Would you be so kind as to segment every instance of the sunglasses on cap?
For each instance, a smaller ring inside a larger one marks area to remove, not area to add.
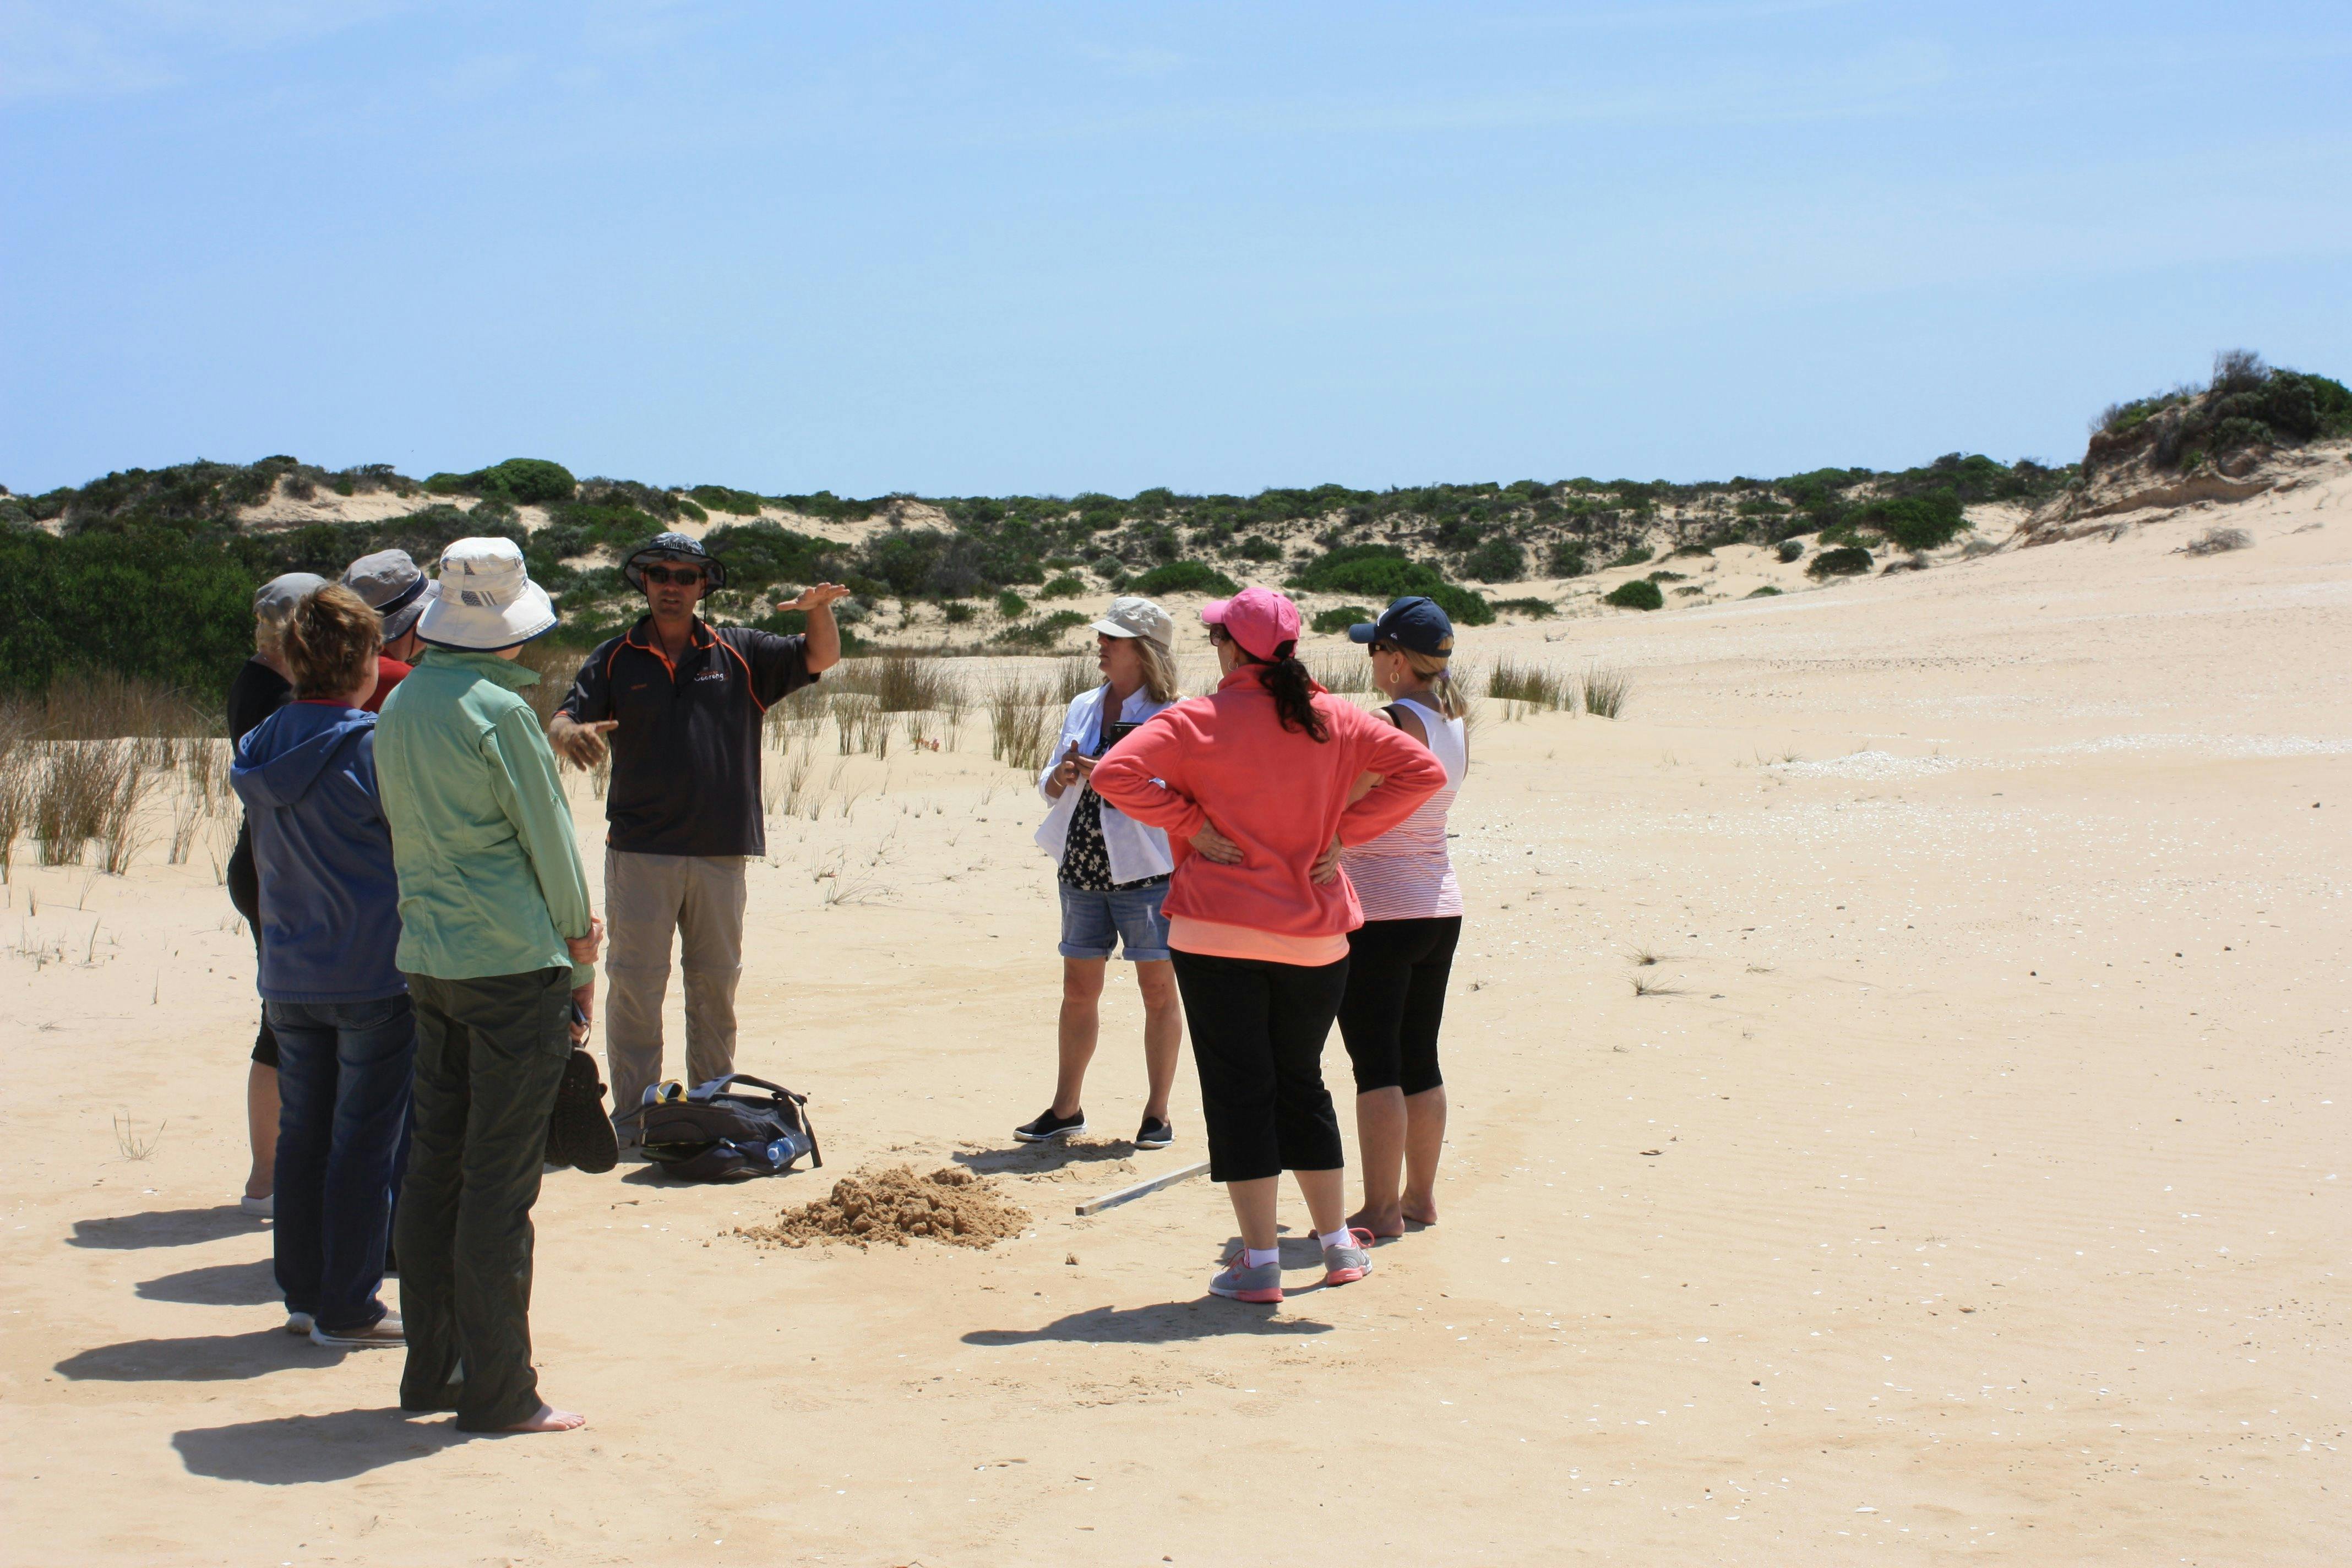
[[[649,583],[664,584],[692,585],[705,581],[705,574],[698,569],[688,568],[671,568],[659,565],[646,565],[640,568],[641,578]]]

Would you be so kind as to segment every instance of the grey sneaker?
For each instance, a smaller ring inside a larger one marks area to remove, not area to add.
[[[327,1348],[352,1349],[395,1348],[404,1345],[404,1330],[400,1314],[388,1312],[374,1323],[357,1329],[332,1331],[313,1325],[310,1336],[313,1343]]]
[[[284,1331],[289,1335],[307,1338],[311,1334],[314,1325],[311,1314],[289,1310]]]
[[[1246,1266],[1244,1254],[1237,1254],[1225,1268],[1213,1278],[1209,1286],[1212,1294],[1252,1303],[1275,1303],[1284,1300],[1279,1260],[1253,1268]]]
[[[1360,1281],[1372,1268],[1369,1249],[1373,1238],[1369,1231],[1358,1227],[1351,1229],[1348,1244],[1324,1247],[1323,1253],[1327,1273],[1323,1283],[1328,1287]]]

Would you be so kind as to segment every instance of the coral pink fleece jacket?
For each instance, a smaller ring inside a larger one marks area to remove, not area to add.
[[[1310,868],[1337,833],[1344,846],[1361,844],[1397,826],[1445,782],[1444,769],[1423,745],[1351,703],[1318,689],[1313,703],[1328,728],[1327,742],[1283,728],[1255,667],[1245,666],[1224,678],[1215,694],[1171,706],[1115,745],[1095,767],[1089,782],[1102,798],[1136,821],[1168,831],[1176,863],[1164,907],[1167,914],[1301,937],[1339,935],[1362,924],[1360,907],[1344,873],[1319,888],[1309,879]],[[1240,865],[1218,865],[1193,852],[1189,842],[1205,822],[1244,851]],[[1365,772],[1384,775],[1381,784],[1350,806],[1350,785]]]

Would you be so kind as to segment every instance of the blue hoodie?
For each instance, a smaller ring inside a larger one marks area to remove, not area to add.
[[[318,1004],[371,1001],[406,992],[405,979],[394,963],[402,931],[391,836],[378,796],[374,753],[375,715],[327,703],[297,700],[278,709],[251,731],[238,745],[230,781],[247,807],[259,880],[260,937],[259,991],[264,999]]]

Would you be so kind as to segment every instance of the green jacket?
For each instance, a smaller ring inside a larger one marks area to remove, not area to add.
[[[446,979],[479,978],[567,967],[576,986],[592,983],[594,967],[572,963],[563,938],[587,935],[593,912],[572,818],[551,751],[530,703],[517,693],[540,679],[533,670],[494,655],[431,648],[383,703],[374,735],[379,789],[392,835],[402,929],[396,961],[401,971]]]

